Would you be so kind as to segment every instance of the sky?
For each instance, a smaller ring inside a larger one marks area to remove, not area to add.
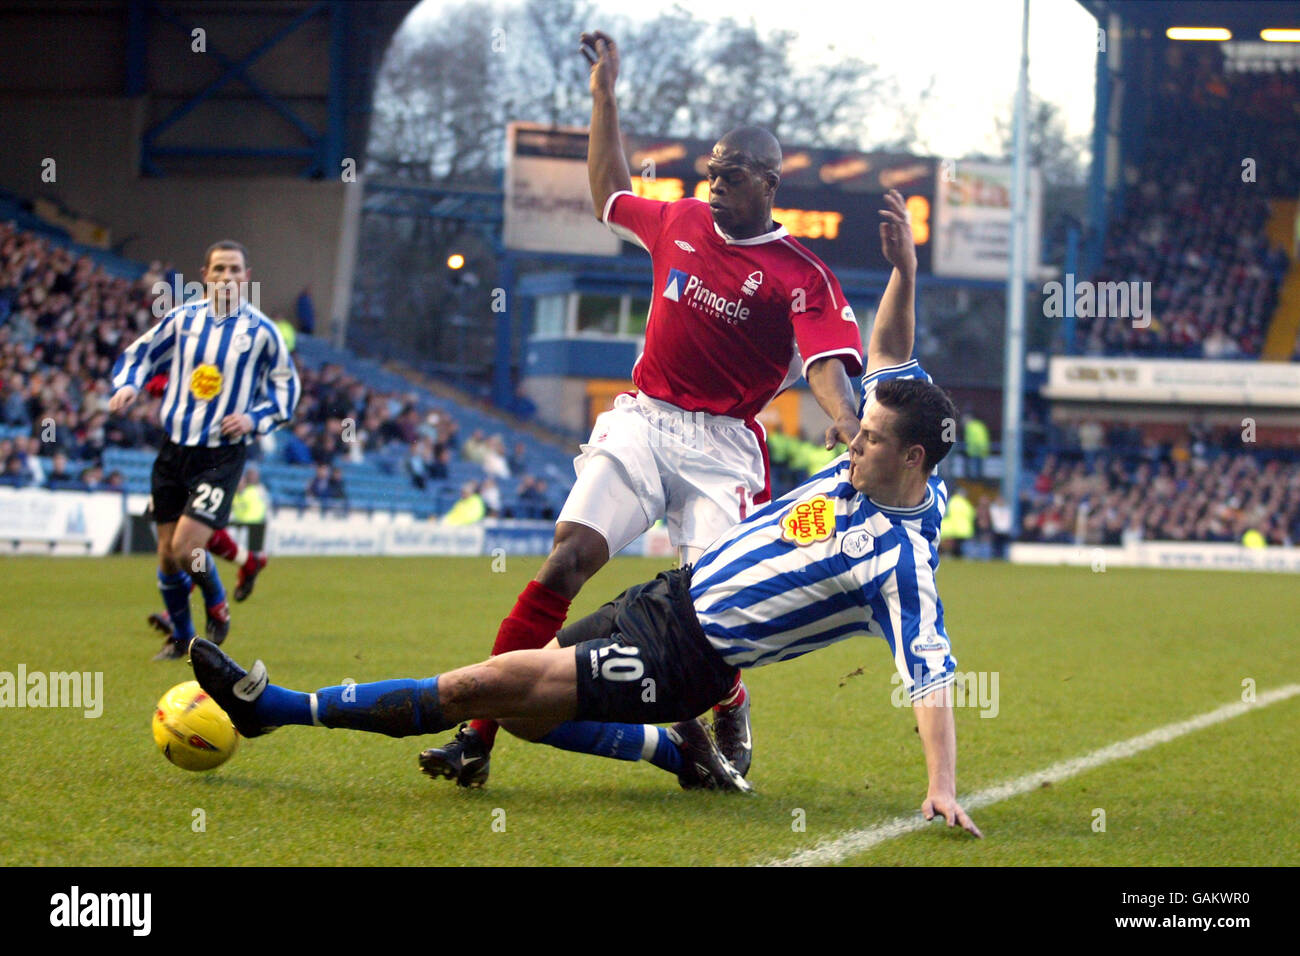
[[[958,157],[975,152],[993,152],[998,148],[995,119],[1009,114],[1018,76],[1022,0],[713,0],[689,8],[701,19],[730,17],[743,23],[752,19],[761,30],[790,29],[798,34],[795,47],[808,62],[855,54],[899,79],[905,96],[915,97],[934,76],[935,88],[917,129],[934,155]],[[1033,94],[1061,106],[1069,134],[1087,137],[1093,126],[1096,21],[1074,0],[1031,0],[1030,7],[1030,87]],[[630,14],[646,10],[644,0],[597,0],[598,8]],[[435,17],[448,0],[425,0],[410,16],[415,20]]]

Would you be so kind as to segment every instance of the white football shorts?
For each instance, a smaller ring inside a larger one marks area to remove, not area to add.
[[[591,436],[574,463],[578,478],[557,519],[591,527],[605,537],[612,557],[662,517],[666,520],[670,541],[686,561],[693,561],[706,547],[753,510],[753,498],[767,486],[759,437],[741,419],[688,411],[645,395],[620,394],[612,409],[597,417]]]

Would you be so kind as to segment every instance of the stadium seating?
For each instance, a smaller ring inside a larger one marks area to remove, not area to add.
[[[109,371],[118,353],[155,321],[152,286],[168,272],[159,262],[146,267],[71,242],[63,231],[34,217],[12,196],[0,195],[0,444],[0,482],[30,485],[55,453],[63,453],[76,480],[59,486],[85,488],[88,480],[120,471],[122,491],[147,494],[154,453],[163,437],[157,425],[159,400],[143,395],[123,416],[108,415]],[[316,461],[339,468],[345,497],[330,508],[411,512],[421,518],[441,515],[451,507],[465,482],[483,483],[488,476],[481,463],[452,457],[445,478],[418,483],[407,468],[416,432],[434,445],[456,446],[459,435],[494,442],[501,458],[496,479],[502,516],[554,517],[572,481],[572,449],[546,443],[476,408],[437,396],[391,371],[308,336],[299,336],[295,358],[305,385],[296,420],[308,423],[303,435],[314,464],[286,464],[282,453],[291,436],[284,429],[250,446],[250,459],[258,462],[274,504],[307,506]],[[526,474],[504,477],[506,449],[517,449]],[[352,409],[355,443],[343,435],[340,409]],[[383,436],[367,433],[363,419],[386,430]],[[29,436],[41,436],[33,450],[18,448]],[[410,427],[392,428],[404,414]],[[538,478],[549,486],[537,491]]]
[[[1140,137],[1147,144],[1105,240],[1098,282],[1149,282],[1153,295],[1150,327],[1135,327],[1131,321],[1102,316],[1079,318],[1077,346],[1087,353],[1218,358],[1258,358],[1277,307],[1280,284],[1291,263],[1286,250],[1268,237],[1272,202],[1295,199],[1300,190],[1300,155],[1295,148],[1295,131],[1300,125],[1300,75],[1275,73],[1227,73],[1219,51],[1206,48],[1192,52],[1171,43],[1168,66],[1151,112],[1151,128]],[[1284,342],[1277,357],[1288,358],[1292,349]]]
[[[1261,533],[1269,545],[1300,545],[1300,451],[1292,446],[1243,451],[1240,431],[1191,427],[1175,437],[1159,440],[1135,430],[1092,424],[1102,432],[1100,444],[1078,434],[1084,426],[1060,431],[1069,440],[1041,455],[1026,470],[1021,492],[1022,540],[1093,545],[1117,545],[1129,540],[1207,541],[1238,542],[1252,529]]]

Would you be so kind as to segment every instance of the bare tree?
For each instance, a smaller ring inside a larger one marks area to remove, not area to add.
[[[896,82],[860,59],[833,55],[807,67],[799,60],[792,31],[761,32],[752,24],[704,21],[680,4],[638,21],[601,10],[590,0],[525,0],[503,7],[486,0],[470,0],[441,10],[438,19],[401,31],[392,43],[377,82],[367,167],[370,177],[454,189],[499,188],[507,122],[522,121],[584,127],[590,119],[589,68],[578,52],[579,33],[597,27],[616,37],[623,53],[619,98],[623,126],[632,135],[712,139],[734,126],[752,123],[767,126],[785,143],[850,148],[906,148],[915,142],[915,104],[901,99]],[[454,217],[430,217],[428,196],[397,197],[388,195],[382,214],[367,214],[362,220],[353,341],[441,360],[486,366],[493,353],[490,323],[470,329],[460,316],[490,314],[485,297],[494,281],[495,257],[485,237]],[[473,261],[481,282],[473,289],[457,283],[445,265],[447,253],[459,251]]]
[[[471,1],[448,9],[428,28],[399,33],[388,55],[377,88],[370,148],[371,169],[421,181],[486,183],[494,181],[502,165],[504,126],[511,120],[585,126],[590,111],[586,65],[577,52],[577,34],[598,23],[618,39],[625,58],[619,88],[623,124],[630,133],[711,139],[737,124],[761,124],[789,143],[852,148],[908,148],[916,143],[914,119],[919,103],[902,101],[896,81],[856,57],[840,57],[805,68],[793,51],[794,32],[768,32],[728,19],[709,24],[679,5],[645,22],[600,12],[589,0],[527,0],[518,6],[499,9],[484,0]]]
[[[1029,164],[1041,169],[1045,184],[1050,187],[1079,187],[1085,183],[1084,157],[1088,152],[1088,142],[1081,137],[1073,137],[1068,134],[1061,108],[1056,104],[1031,95],[1026,132]],[[1014,146],[1014,107],[1006,115],[995,120],[1004,158],[1010,159]]]
[[[511,101],[507,96],[506,47],[495,9],[488,3],[477,0],[447,9],[436,26],[425,30],[400,32],[391,46],[377,85],[368,157],[371,172],[390,174],[420,182],[456,182],[467,185],[492,181],[492,172],[500,167],[504,136],[503,107]]]
[[[697,92],[706,86],[705,67],[698,54],[700,23],[679,5],[651,20],[628,25],[620,42],[628,52],[621,65],[620,118],[625,129],[643,135],[659,137],[706,137],[710,134],[702,131],[696,105]]]
[[[578,35],[600,17],[588,0],[527,0],[510,19],[520,24],[510,31],[522,42],[517,56],[512,56],[507,83],[518,95],[519,115],[506,117],[560,126],[586,125],[589,119],[588,69],[584,59],[578,53]]]

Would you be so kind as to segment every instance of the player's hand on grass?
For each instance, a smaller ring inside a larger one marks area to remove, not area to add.
[[[582,32],[580,39],[580,49],[591,65],[590,78],[590,88],[593,95],[604,93],[612,96],[619,69],[619,55],[614,40],[602,31]],[[592,59],[593,54],[597,59]]]
[[[251,418],[246,414],[230,414],[223,418],[221,424],[221,432],[223,436],[232,437],[240,437],[253,431],[254,426]]]
[[[828,450],[833,449],[837,444],[849,445],[857,435],[861,423],[854,417],[850,416],[839,419],[826,430],[825,437],[825,446]]]
[[[933,820],[936,815],[942,816],[950,828],[959,825],[965,830],[977,838],[982,838],[983,834],[951,794],[928,794],[922,806],[922,814],[927,821]]]
[[[109,404],[109,413],[115,414],[125,409],[133,402],[137,395],[136,389],[131,386],[125,386],[114,393],[110,399]]]
[[[891,189],[884,195],[884,201],[887,208],[878,211],[884,220],[880,225],[880,231],[883,256],[906,277],[914,277],[917,269],[917,258],[910,220],[903,195],[896,189]]]

